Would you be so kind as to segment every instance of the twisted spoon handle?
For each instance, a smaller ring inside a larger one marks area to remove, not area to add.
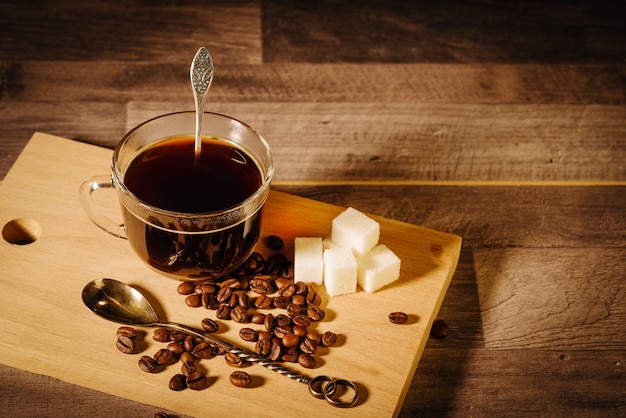
[[[271,361],[265,357],[226,342],[216,337],[201,332],[191,327],[176,323],[166,322],[168,323],[157,323],[153,326],[159,326],[187,333],[205,341],[238,356],[244,360],[258,364],[282,375],[301,383],[309,384],[311,379],[281,365]]]

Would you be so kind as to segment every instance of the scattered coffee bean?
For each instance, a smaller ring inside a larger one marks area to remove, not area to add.
[[[238,323],[247,323],[248,321],[247,309],[239,305],[234,307],[231,311],[230,316],[232,320]]]
[[[195,346],[195,340],[193,336],[189,335],[190,336],[187,336],[183,342],[184,350],[188,352],[191,352]]]
[[[201,321],[201,325],[205,332],[212,333],[218,331],[219,327],[219,325],[213,319],[209,318],[205,318]]]
[[[136,338],[136,331],[134,328],[127,326],[122,326],[117,329],[117,337],[123,336],[133,340]]]
[[[225,359],[227,364],[232,367],[241,367],[245,364],[242,358],[236,354],[229,352],[225,354]]]
[[[298,364],[305,368],[313,368],[316,366],[316,362],[315,357],[309,354],[303,353],[298,356]]]
[[[251,290],[255,293],[262,295],[266,294],[270,294],[274,291],[270,280],[270,276],[265,275],[255,276],[255,277],[251,279],[249,285]]]
[[[304,338],[300,344],[299,349],[304,353],[313,355],[316,352],[318,344],[315,340],[307,338]]]
[[[193,348],[192,353],[196,358],[201,359],[205,359],[212,358],[213,356],[213,352],[212,348],[208,342],[204,341],[199,343]]]
[[[300,354],[297,348],[295,347],[291,347],[293,348],[288,348],[283,351],[282,360],[286,362],[290,362],[294,363],[297,362],[299,354]]]
[[[272,345],[270,340],[268,339],[260,339],[256,342],[255,347],[255,352],[260,355],[267,356],[270,354]]]
[[[232,384],[237,387],[246,388],[250,386],[252,382],[251,376],[247,373],[243,371],[235,371],[230,375],[229,379]]]
[[[269,356],[268,356],[270,360],[275,362],[280,360],[282,356],[283,352],[283,347],[279,344],[272,344],[272,345]]]
[[[436,319],[433,323],[431,330],[430,335],[435,338],[442,339],[447,337],[449,333],[449,328],[445,320],[440,319]]]
[[[135,348],[135,344],[133,339],[129,337],[124,335],[120,335],[117,340],[116,342],[116,346],[119,351],[126,354],[131,354],[134,352]]]
[[[390,313],[388,317],[390,322],[394,323],[395,324],[405,324],[408,320],[408,316],[405,312],[401,312],[397,311],[399,312],[394,312]]]
[[[177,292],[182,295],[189,295],[193,293],[195,289],[195,287],[194,283],[190,282],[183,282],[179,284],[177,288]]]
[[[268,235],[264,240],[265,245],[270,249],[274,251],[277,251],[283,248],[284,244],[283,239],[276,235]]]
[[[158,342],[169,342],[170,340],[170,330],[169,330],[165,328],[156,328],[153,333],[153,339]]]
[[[205,374],[198,371],[194,371],[189,374],[186,378],[186,384],[189,389],[196,390],[201,390],[206,387],[208,382]]]
[[[286,335],[282,337],[282,345],[287,348],[297,347],[299,345],[300,341],[299,337],[294,334],[286,334]]]
[[[265,318],[265,314],[261,313],[255,313],[251,315],[250,320],[251,323],[259,325],[264,324]]]
[[[220,304],[216,312],[216,316],[218,319],[225,320],[230,319],[231,310],[232,310],[228,305],[224,304]]]
[[[171,352],[176,355],[180,355],[184,353],[185,352],[184,347],[182,342],[171,342],[167,345],[167,349]]]
[[[330,347],[335,345],[337,340],[337,335],[331,331],[327,331],[322,334],[321,339],[322,344],[326,347]]]
[[[291,298],[284,296],[278,296],[273,299],[273,303],[276,308],[281,309],[285,309],[291,302]]]
[[[169,389],[175,391],[179,391],[183,390],[187,388],[186,377],[185,375],[181,374],[175,374],[170,380],[169,385]]]
[[[183,332],[179,331],[173,331],[171,332],[170,333],[170,341],[178,342],[182,342],[187,336],[187,334]]]
[[[257,331],[253,329],[248,327],[245,327],[240,329],[239,334],[240,338],[245,341],[252,342],[256,342],[258,339],[258,335]]]
[[[156,368],[157,364],[157,362],[151,357],[145,355],[140,358],[138,362],[140,369],[144,371],[145,372],[151,372]]]
[[[189,351],[184,351],[180,356],[180,361],[185,365],[190,365],[194,363],[195,358],[191,352]]]
[[[311,320],[316,322],[321,321],[325,318],[325,311],[317,306],[313,305],[312,305],[307,308],[307,314],[308,316]]]
[[[157,351],[153,357],[157,364],[161,365],[165,365],[169,363],[174,358],[174,354],[170,351],[162,348]]]
[[[202,306],[202,295],[198,294],[191,294],[186,297],[185,300],[186,305],[190,307],[198,307]]]

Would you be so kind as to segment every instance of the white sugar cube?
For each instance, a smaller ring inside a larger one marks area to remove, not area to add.
[[[375,247],[363,256],[359,261],[357,279],[359,286],[365,291],[370,293],[374,292],[398,279],[400,274],[400,259],[387,247],[381,244]]]
[[[309,283],[315,283],[321,285],[323,280],[323,250],[321,237],[296,237],[294,241],[294,280]]]
[[[352,207],[348,208],[332,220],[331,239],[333,242],[342,247],[350,248],[355,251],[358,255],[363,255],[376,246],[378,243],[380,232],[380,224]]]
[[[338,247],[325,250],[323,255],[324,265],[324,284],[327,292],[331,297],[341,295],[355,293],[357,284],[357,263],[351,250],[347,248]]]
[[[336,248],[340,247],[339,245],[332,241],[333,240],[329,237],[325,237],[322,242],[324,250],[332,248]]]

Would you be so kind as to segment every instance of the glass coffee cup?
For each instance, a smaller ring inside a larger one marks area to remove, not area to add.
[[[80,197],[84,210],[94,223],[109,233],[127,239],[135,252],[144,262],[165,276],[186,281],[219,280],[240,266],[252,252],[259,238],[263,206],[268,196],[274,168],[270,148],[264,138],[248,125],[228,116],[208,112],[204,112],[201,153],[196,155],[194,145],[195,112],[177,112],[156,117],[141,124],[127,133],[116,147],[113,154],[111,175],[94,176],[81,184]],[[103,214],[91,196],[96,190],[112,187],[116,190],[122,213],[123,224],[115,222]]]

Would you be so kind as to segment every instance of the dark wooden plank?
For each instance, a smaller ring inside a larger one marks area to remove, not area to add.
[[[215,62],[215,78],[211,88],[209,102],[355,102],[383,104],[387,103],[474,104],[626,104],[626,65],[537,65],[533,64],[505,65],[488,63],[482,64],[303,64],[281,63],[257,65],[230,64],[218,49],[213,54]],[[191,101],[188,72],[190,58],[171,63],[149,60],[145,57],[136,61],[73,61],[79,56],[63,61],[17,61],[12,57],[0,61],[0,100],[41,101],[46,100],[80,101],[101,100],[112,101]],[[193,55],[193,48],[189,47],[183,52]]]
[[[583,351],[561,350],[490,350],[479,348],[446,348],[446,340],[439,341],[431,339],[428,343],[399,417],[450,417],[487,416],[502,417],[506,416],[525,417],[549,416],[554,417],[580,417],[623,416],[626,406],[622,389],[626,378],[624,350],[587,350]]]
[[[198,47],[203,45],[209,47],[219,63],[257,64],[261,62],[261,26],[260,3],[255,0],[248,0],[236,2],[214,1],[208,6],[205,1],[167,2],[86,2],[78,0],[66,0],[55,2],[39,1],[26,7],[19,2],[1,1],[0,9],[0,61],[9,59],[21,61],[82,60],[100,63],[105,60],[112,61],[141,61],[190,63]]]
[[[384,180],[447,181],[461,180],[490,181],[626,181],[626,108],[621,106],[495,105],[442,105],[399,103],[380,104],[370,103],[291,103],[221,103],[211,102],[206,109],[231,115],[252,125],[267,138],[272,147],[276,163],[276,181],[379,181]],[[190,107],[187,103],[141,103],[130,104],[128,118],[130,127],[158,114]]]
[[[493,1],[479,1],[460,2],[450,0],[435,2],[392,0],[384,2],[373,0],[350,3],[331,0],[293,3],[287,0],[268,0],[263,2],[263,54],[265,62],[438,62],[577,63],[592,62],[621,63],[626,51],[626,44],[623,29],[626,13],[625,4],[608,1],[558,2],[524,1],[503,2]]]
[[[469,186],[431,186],[409,187],[392,186],[366,187],[349,186],[321,187],[274,186],[279,190],[342,206],[353,206],[363,211],[438,230],[454,233],[462,237],[464,246],[474,248],[517,248],[521,247],[546,249],[577,248],[594,248],[598,250],[613,248],[623,250],[626,246],[626,187],[542,186],[506,187]]]

